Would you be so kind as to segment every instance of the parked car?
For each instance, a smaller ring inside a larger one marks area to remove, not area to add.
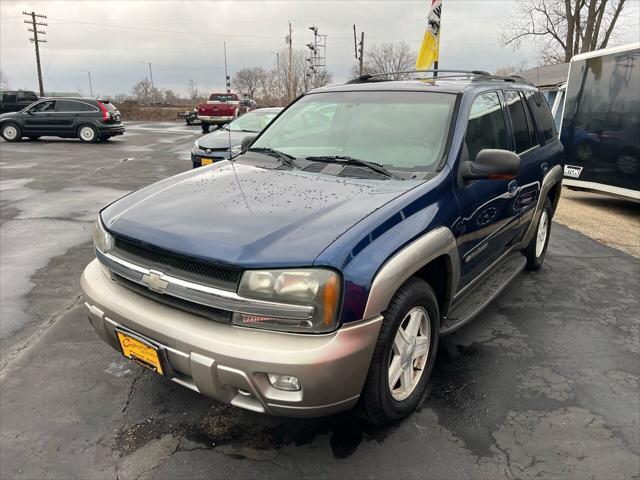
[[[191,153],[191,157],[193,168],[211,164],[218,161],[228,159],[234,155],[240,153],[241,142],[247,135],[252,133],[257,134],[265,128],[282,109],[273,107],[254,110],[234,120],[217,131],[210,133],[195,141],[194,147]]]
[[[190,126],[194,124],[198,121],[197,116],[198,112],[198,108],[196,107],[191,110],[186,111],[182,114],[178,113],[178,118],[184,118],[186,125]]]
[[[214,93],[210,95],[208,102],[199,105],[197,117],[201,124],[203,133],[208,133],[211,125],[221,126],[240,116],[241,104],[240,106],[241,99],[237,94],[231,93]]]
[[[240,113],[241,115],[249,112],[256,109],[257,105],[255,101],[251,99],[245,98],[240,101]]]
[[[39,99],[35,92],[31,91],[17,90],[18,91],[0,90],[0,114],[5,113],[19,111]]]
[[[81,281],[90,321],[100,338],[127,357],[188,388],[237,407],[273,415],[307,417],[329,414],[354,407],[368,421],[383,425],[403,418],[417,407],[433,368],[440,335],[451,333],[470,321],[524,269],[538,270],[544,261],[553,215],[560,196],[563,153],[548,105],[538,89],[517,79],[492,76],[482,72],[441,72],[447,78],[388,81],[366,75],[351,83],[312,90],[295,101],[256,137],[243,140],[244,153],[232,159],[163,180],[129,195],[103,209],[96,220],[94,236],[96,259],[85,268]]]
[[[19,112],[0,114],[0,135],[8,142],[19,141],[23,136],[35,140],[43,136],[54,136],[66,138],[78,138],[83,142],[95,142],[99,140],[105,141],[114,136],[124,134],[125,129],[121,121],[120,113],[113,104],[106,100],[99,100],[84,98],[51,98],[40,100],[30,105]]]

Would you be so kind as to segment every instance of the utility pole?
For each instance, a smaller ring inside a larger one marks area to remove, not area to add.
[[[92,82],[91,77],[91,71],[87,70],[82,70],[82,72],[84,72],[88,73],[89,84],[90,88],[90,97],[93,98]]]
[[[355,24],[353,25],[354,41],[355,57],[359,62],[359,75],[362,76],[363,74],[363,63],[364,41],[364,32],[361,32],[361,39],[358,45],[357,41],[356,26]]]
[[[290,21],[289,24],[289,33],[286,39],[288,46],[289,50],[288,73],[288,84],[287,88],[288,96],[288,101],[291,101],[293,98],[293,84],[293,70],[292,72],[293,66],[292,39],[292,26]]]
[[[39,48],[39,43],[46,43],[47,40],[39,39],[37,34],[44,35],[47,33],[37,28],[40,26],[48,26],[46,23],[38,22],[36,18],[44,19],[48,18],[44,15],[37,14],[34,12],[29,12],[24,11],[22,14],[32,18],[23,22],[28,24],[33,28],[29,28],[28,31],[33,33],[33,38],[30,38],[30,41],[35,44],[35,49],[39,87],[39,92],[41,97],[44,96],[44,92],[40,59]]]
[[[148,64],[149,72],[150,75],[151,87],[153,104],[155,105],[156,101],[156,95],[153,78],[151,62],[144,61],[140,61],[140,63],[144,63]]]

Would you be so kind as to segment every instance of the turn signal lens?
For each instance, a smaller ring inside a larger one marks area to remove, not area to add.
[[[98,217],[94,223],[93,228],[92,235],[95,247],[102,252],[106,253],[112,249],[114,245],[114,241],[112,236],[107,232],[103,225],[99,214]]]

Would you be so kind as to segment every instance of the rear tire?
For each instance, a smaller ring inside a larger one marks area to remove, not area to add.
[[[429,284],[419,278],[411,278],[399,288],[383,314],[384,318],[374,352],[367,378],[355,413],[367,421],[378,426],[389,425],[402,419],[415,410],[423,395],[436,358],[439,335],[440,316],[437,298]]]
[[[22,136],[22,131],[18,125],[14,123],[6,123],[1,127],[0,134],[7,142],[16,142],[21,140]]]
[[[526,269],[532,271],[536,271],[540,269],[545,257],[550,237],[552,216],[552,203],[548,196],[544,202],[543,208],[533,237],[523,252],[527,260]]]
[[[82,143],[95,143],[98,139],[98,133],[95,128],[89,125],[82,125],[78,130],[78,137]]]

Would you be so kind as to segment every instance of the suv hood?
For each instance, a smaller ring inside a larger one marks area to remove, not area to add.
[[[273,170],[245,164],[225,161],[169,178],[126,196],[107,207],[101,213],[104,224],[112,233],[169,251],[218,263],[238,265],[244,268],[302,266],[312,265],[317,256],[338,237],[363,218],[414,186],[412,181],[372,180],[337,177],[294,170]]]

